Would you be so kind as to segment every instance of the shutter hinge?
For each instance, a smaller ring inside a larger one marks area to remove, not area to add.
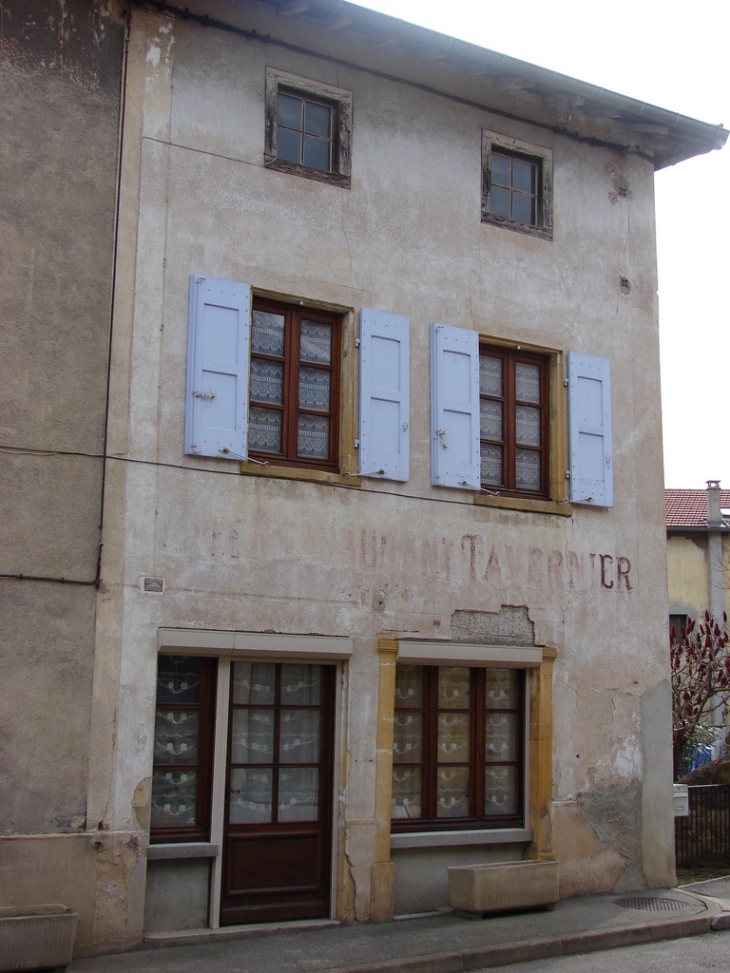
[[[568,378],[564,378],[564,387],[568,387],[569,383],[569,379]]]
[[[571,478],[571,474],[570,470],[566,470],[565,475],[566,480]]]
[[[360,440],[359,438],[354,440],[354,447],[355,449],[359,449],[360,445]]]
[[[361,340],[360,338],[356,338],[355,341],[355,347],[358,348],[361,346]]]
[[[196,278],[196,285],[200,285],[201,284],[205,281],[205,277],[201,276],[200,276]]]
[[[208,399],[214,399],[217,394],[211,391],[203,392],[196,390],[192,392],[193,397]]]

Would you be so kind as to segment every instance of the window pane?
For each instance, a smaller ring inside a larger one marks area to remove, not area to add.
[[[491,156],[491,177],[492,185],[497,185],[506,187],[510,187],[511,183],[511,178],[510,174],[511,166],[511,161],[509,157],[493,152]]]
[[[234,709],[232,716],[231,745],[231,763],[272,763],[274,758],[274,710]]]
[[[488,439],[499,440],[503,440],[503,403],[481,399],[480,404],[480,437]]]
[[[324,137],[328,139],[331,138],[331,115],[332,111],[329,107],[310,102],[305,102],[305,122],[304,129],[307,133]]]
[[[251,407],[249,411],[249,449],[277,453],[282,453],[282,412],[256,407]]]
[[[252,318],[252,352],[277,356],[284,356],[284,339],[285,319],[283,315],[254,310]]]
[[[229,818],[231,824],[264,823],[272,821],[272,770],[268,768],[258,768],[254,769],[231,769],[229,801]]]
[[[319,761],[320,745],[320,711],[315,709],[305,710],[282,710],[280,728],[279,759],[282,763],[314,763]]]
[[[439,667],[438,678],[438,703],[439,709],[468,709],[470,705],[470,669],[465,667]]]
[[[282,665],[281,688],[281,704],[286,705],[319,705],[321,701],[322,673],[322,667],[318,665],[303,665],[292,664]]]
[[[533,194],[535,193],[535,178],[536,168],[535,164],[524,160],[516,159],[512,159],[512,180],[513,188],[522,192]]]
[[[395,707],[421,707],[423,703],[423,667],[414,665],[396,665]]]
[[[301,130],[302,126],[302,110],[303,102],[300,98],[279,92],[278,97],[277,125]]]
[[[437,817],[441,818],[450,817],[463,817],[469,815],[470,768],[448,768],[440,767],[437,776]]]
[[[301,366],[299,377],[299,407],[313,411],[330,412],[331,371],[305,366]]]
[[[541,400],[540,377],[540,370],[539,366],[523,362],[515,362],[515,394],[518,401],[535,403],[539,404]]]
[[[440,713],[438,717],[437,733],[438,737],[437,744],[438,753],[437,758],[439,764],[462,763],[470,761],[470,754],[471,718],[470,714]]]
[[[525,489],[540,489],[541,484],[540,479],[540,453],[522,448],[516,449],[516,484],[518,488]]]
[[[304,135],[304,149],[303,164],[310,167],[325,171],[330,171],[330,141],[313,136]]]
[[[517,715],[510,713],[488,713],[485,719],[485,758],[486,762],[495,761],[517,761]]]
[[[419,713],[396,712],[394,718],[394,740],[393,759],[395,763],[404,762],[410,763],[421,762],[423,758],[422,738],[423,734],[423,716]]]
[[[158,709],[156,715],[154,745],[154,763],[159,764],[188,764],[196,765],[198,760],[199,726],[199,711]]]
[[[159,656],[158,661],[157,704],[171,703],[175,704],[192,703],[199,703],[201,699],[201,684],[202,662],[200,658],[181,656]]]
[[[491,197],[490,212],[494,215],[501,216],[507,218],[511,218],[510,202],[511,194],[508,189],[497,188],[493,185],[491,189]]]
[[[532,407],[517,405],[515,410],[516,422],[516,442],[521,445],[541,446],[541,435],[540,420],[541,414],[539,409]]]
[[[252,357],[251,364],[251,376],[250,395],[252,400],[257,401],[269,402],[275,404],[283,404],[284,362],[273,362]]]
[[[534,198],[530,196],[514,193],[512,197],[512,219],[519,222],[531,225],[535,223],[535,217]]]
[[[325,460],[329,458],[329,436],[330,422],[329,418],[319,418],[312,416],[300,416],[298,422],[298,442],[297,457]]]
[[[151,815],[150,824],[152,828],[194,826],[196,822],[197,775],[195,770],[165,771],[157,770],[153,775],[151,798]]]
[[[282,160],[292,162],[297,164],[301,164],[301,134],[287,129],[279,128],[277,132],[277,157]]]
[[[402,767],[395,767],[393,771],[392,792],[392,806],[391,819],[418,818],[422,816],[421,800],[422,786],[422,772],[420,768]]]
[[[481,444],[481,481],[488,484],[501,485],[503,482],[503,447]]]
[[[491,816],[517,813],[518,808],[517,767],[487,766],[485,770],[485,816]]]
[[[250,662],[236,662],[233,667],[233,704],[273,704],[275,700],[275,665],[270,663]]]
[[[485,669],[486,691],[486,709],[517,709],[519,705],[519,676],[517,670],[507,669],[490,669]]]
[[[315,768],[283,768],[279,770],[278,815],[278,822],[305,821],[314,821],[318,819],[319,813],[319,770]]]
[[[305,320],[301,321],[300,357],[301,361],[322,364],[332,364],[332,325]]]
[[[503,369],[503,359],[480,355],[480,394],[498,397],[503,396],[503,381],[502,377]]]

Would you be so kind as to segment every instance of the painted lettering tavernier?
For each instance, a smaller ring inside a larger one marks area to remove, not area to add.
[[[673,882],[670,733],[652,186],[654,168],[710,150],[726,132],[563,79],[336,0],[290,5],[277,0],[241,0],[222,11],[207,0],[147,7],[113,3],[101,18],[117,17],[116,82],[120,82],[123,26],[129,30],[123,89],[102,151],[72,128],[109,198],[89,237],[108,265],[94,264],[95,293],[114,294],[107,438],[105,456],[103,542],[101,585],[79,601],[62,589],[84,660],[56,733],[70,757],[40,764],[26,727],[45,726],[64,700],[49,700],[34,640],[66,653],[51,603],[61,533],[48,564],[12,535],[13,525],[35,522],[27,511],[10,520],[5,585],[27,587],[27,573],[49,578],[2,616],[14,627],[10,691],[18,754],[33,785],[14,779],[4,800],[3,868],[12,894],[37,903],[57,898],[79,911],[79,952],[95,953],[139,946],[146,936],[238,923],[326,917],[362,922],[448,906],[447,867],[505,860],[559,860],[561,895]],[[47,117],[38,85],[52,63],[20,29],[5,66],[24,93],[23,112],[10,111],[18,146],[32,143],[21,119]],[[7,359],[16,375],[46,359],[59,368],[56,326],[41,332],[31,305],[21,331],[28,355]],[[66,220],[53,193],[39,222],[34,189],[17,232],[41,253],[40,225]],[[64,131],[98,111],[74,76],[59,116]],[[36,498],[38,455],[13,456],[11,481]],[[72,308],[77,337],[92,347],[103,327]],[[92,534],[78,529],[69,543],[68,578]],[[97,525],[100,483],[81,492]],[[16,265],[11,293],[25,293],[26,266]],[[17,382],[0,383],[18,416]],[[103,395],[95,397],[94,428],[104,427]],[[120,184],[110,158],[121,130]],[[49,409],[40,399],[32,422],[44,429]],[[526,80],[531,98],[524,99],[506,77]],[[349,20],[333,46],[333,15]],[[101,242],[117,239],[114,263]],[[45,25],[46,0],[32,0]]]

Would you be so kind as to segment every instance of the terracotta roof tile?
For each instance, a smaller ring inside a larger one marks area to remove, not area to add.
[[[665,489],[666,519],[667,527],[705,527],[707,522],[707,491],[702,489]],[[730,509],[730,490],[721,490],[721,507]]]

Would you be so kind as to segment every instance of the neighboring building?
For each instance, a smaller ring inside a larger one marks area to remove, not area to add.
[[[709,480],[706,489],[665,489],[667,537],[667,550],[670,626],[679,631],[688,618],[701,618],[707,610],[719,621],[724,613],[730,613],[730,490],[721,490],[719,481]]]
[[[2,351],[0,358],[0,476],[0,751],[0,905],[68,902],[82,913],[76,947],[87,952],[96,940],[117,942],[120,934],[107,926],[111,917],[93,906],[119,856],[94,849],[100,839],[87,815],[97,588],[100,554],[108,366],[112,304],[124,28],[123,5],[76,0],[3,0],[0,58],[0,215]]]
[[[445,906],[448,864],[558,857],[563,895],[670,885],[674,880],[671,737],[653,194],[653,170],[723,145],[725,131],[336,0],[187,0],[184,11],[164,2],[130,5],[124,83],[101,579],[92,688],[89,647],[73,688],[49,678],[58,657],[48,637],[37,657],[44,680],[12,713],[19,766],[29,766],[45,826],[18,805],[3,849],[3,902],[58,899],[82,912],[82,952],[134,947],[145,934],[245,922],[333,916],[344,921],[374,920]],[[58,824],[41,788],[72,763],[66,732],[84,769],[72,794],[78,817]],[[32,682],[24,632],[4,655],[16,697]],[[38,728],[56,743],[51,767],[33,765]],[[85,414],[77,382],[70,400],[52,397],[61,419]],[[91,369],[103,392],[105,362]],[[112,98],[104,122],[115,131]],[[97,335],[86,319],[78,337]]]

